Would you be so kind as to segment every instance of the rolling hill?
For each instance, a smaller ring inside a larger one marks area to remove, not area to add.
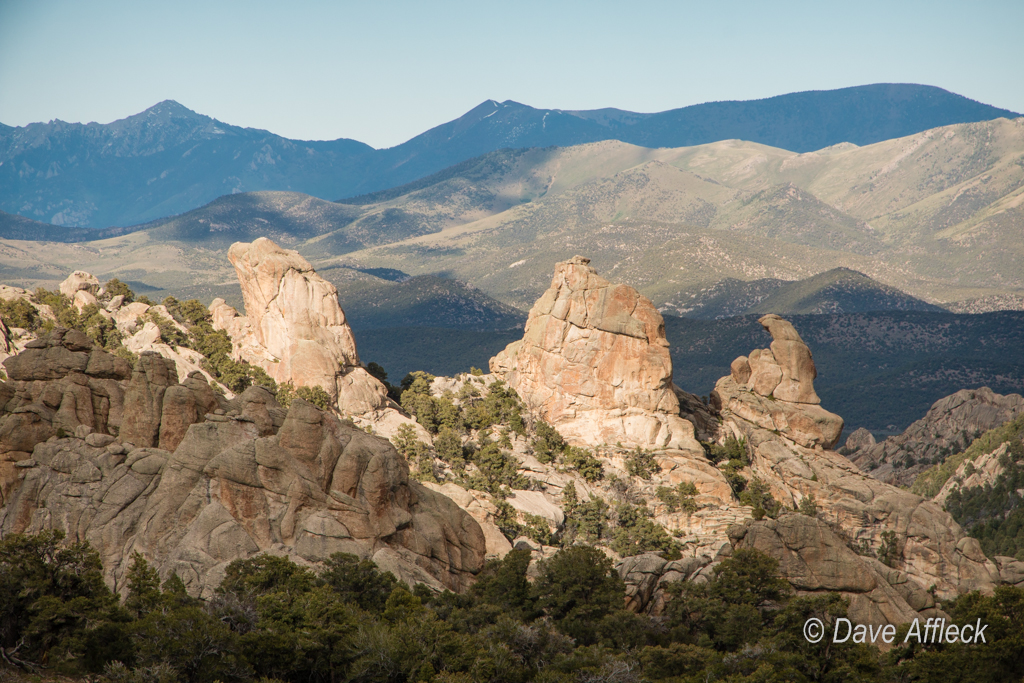
[[[461,281],[507,306],[526,312],[550,280],[553,264],[577,253],[589,256],[603,275],[635,286],[666,311],[687,314],[696,294],[725,286],[727,305],[710,317],[758,311],[758,302],[792,311],[856,311],[874,307],[872,296],[890,301],[883,308],[922,308],[910,299],[895,305],[896,291],[861,292],[866,282],[815,282],[806,293],[770,281],[799,282],[840,267],[856,271],[879,284],[867,288],[893,288],[929,305],[960,302],[961,310],[984,310],[1019,301],[1024,289],[1024,243],[1019,239],[1024,213],[1024,119],[952,125],[864,147],[843,145],[803,155],[738,140],[676,149],[648,149],[610,140],[573,147],[495,151],[405,186],[336,204],[298,193],[259,192],[225,196],[188,213],[140,226],[137,230],[104,239],[73,243],[3,240],[0,245],[0,280],[23,286],[52,286],[77,267],[179,294],[231,296],[233,275],[223,253],[230,243],[266,235],[303,253],[317,269],[344,267],[360,273],[393,272]]]
[[[909,84],[876,84],[829,91],[794,93],[761,100],[706,103],[649,115],[612,109],[585,111],[538,109],[510,101],[488,100],[455,120],[429,130],[395,147],[377,150],[355,140],[312,141],[290,140],[266,131],[233,126],[192,111],[173,101],[164,101],[136,115],[107,124],[53,121],[20,127],[0,126],[0,210],[60,226],[100,227],[134,225],[197,208],[224,194],[267,190],[294,191],[334,200],[404,184],[483,154],[503,148],[566,146],[613,139],[648,148],[690,146],[738,138],[800,153],[846,142],[863,145],[909,135],[940,126],[1018,116],[1013,112],[992,107],[935,87]]]
[[[790,282],[773,279],[764,279],[745,282],[733,279],[724,280],[693,292],[682,292],[662,307],[662,311],[686,317],[709,319],[720,319],[739,315],[759,313],[798,314],[846,313],[894,310],[911,310],[941,312],[945,309],[912,297],[895,288],[883,285],[856,271],[845,268],[836,268],[798,281]]]

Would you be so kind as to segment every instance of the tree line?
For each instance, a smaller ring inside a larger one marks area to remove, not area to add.
[[[988,597],[973,592],[943,606],[957,623],[988,623],[988,644],[900,644],[908,627],[899,627],[895,647],[885,654],[866,644],[806,641],[801,628],[813,616],[829,625],[846,614],[848,603],[838,595],[797,596],[778,573],[777,561],[755,550],[738,550],[718,564],[709,581],[670,583],[665,611],[656,618],[624,610],[625,587],[605,553],[586,545],[571,545],[532,569],[528,551],[514,549],[503,559],[489,562],[467,593],[435,593],[421,585],[411,589],[365,559],[338,553],[314,569],[282,557],[263,555],[231,563],[216,593],[206,601],[190,596],[178,575],[161,578],[140,554],[133,555],[120,596],[104,583],[99,555],[86,542],[66,540],[58,530],[31,535],[9,535],[0,542],[0,653],[7,666],[117,683],[200,683],[485,682],[520,683],[755,681],[1017,681],[1024,673],[1024,590],[1004,586]]]

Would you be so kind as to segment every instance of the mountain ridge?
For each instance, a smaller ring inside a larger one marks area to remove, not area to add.
[[[680,299],[724,281],[802,280],[837,267],[849,268],[928,303],[981,300],[972,309],[1012,308],[1024,290],[1022,245],[1018,239],[1024,193],[1024,119],[953,125],[865,147],[841,146],[802,155],[749,142],[729,141],[678,149],[648,149],[612,140],[570,147],[497,150],[406,186],[348,203],[329,202],[297,192],[259,192],[224,195],[204,207],[81,246],[25,241],[26,231],[5,234],[0,274],[23,287],[51,286],[77,267],[162,289],[230,297],[221,285],[231,281],[219,255],[233,242],[266,234],[301,253],[318,268],[341,266],[369,272],[385,268],[405,276],[436,275],[465,282],[505,304],[524,311],[548,283],[552,262],[585,252],[598,267],[637,288],[658,306],[681,313],[688,304]]]
[[[89,227],[126,226],[188,211],[227,193],[265,190],[296,191],[327,198],[356,196],[410,182],[463,161],[500,148],[566,146],[609,139],[650,147],[675,147],[741,138],[803,152],[849,141],[860,145],[910,134],[941,125],[1018,116],[1013,112],[985,105],[935,87],[910,84],[875,84],[828,91],[806,91],[757,100],[706,103],[649,115],[605,108],[589,111],[538,109],[510,101],[488,100],[458,118],[434,127],[403,143],[380,150],[347,138],[325,141],[291,140],[264,130],[234,126],[197,113],[172,100],[165,100],[144,111],[108,124],[53,121],[0,129],[0,210],[59,225]]]

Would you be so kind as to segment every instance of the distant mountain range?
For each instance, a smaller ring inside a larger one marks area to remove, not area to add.
[[[787,314],[845,314],[876,311],[920,311],[943,312],[944,309],[911,296],[895,288],[884,285],[857,271],[840,267],[797,281],[788,281],[768,278],[745,282],[731,277],[688,294],[684,292],[674,298],[673,305],[663,306],[663,311],[686,317],[706,319],[721,319],[739,315],[772,313]]]
[[[6,240],[0,250],[0,281],[21,286],[54,286],[75,268],[201,299],[238,294],[224,251],[235,241],[249,241],[264,235],[303,254],[319,270],[342,268],[388,281],[421,275],[461,281],[507,306],[526,312],[548,285],[554,263],[578,254],[590,257],[603,276],[635,286],[665,312],[693,317],[718,318],[776,308],[792,312],[853,312],[878,309],[927,310],[933,305],[954,306],[965,313],[1016,307],[1024,294],[1024,166],[1024,118],[947,126],[867,146],[839,145],[803,155],[750,142],[728,141],[674,149],[649,149],[615,141],[491,152],[402,186],[334,203],[296,192],[257,192],[222,196],[198,209],[130,229],[116,229],[86,244]],[[19,239],[51,233],[55,228],[9,214],[0,216],[0,236]],[[480,321],[497,321],[506,315],[495,309],[464,319],[471,330]],[[374,314],[377,329],[396,322]]]
[[[0,210],[58,226],[95,227],[128,226],[186,212],[227,194],[262,190],[293,191],[328,199],[348,197],[398,186],[492,151],[505,148],[567,146],[612,139],[650,148],[691,146],[729,139],[746,140],[796,152],[808,152],[845,142],[860,145],[906,136],[939,126],[1019,116],[1013,112],[985,105],[935,87],[905,84],[878,84],[834,90],[797,93],[753,101],[708,103],[654,114],[642,114],[614,109],[585,111],[543,110],[512,102],[487,101],[455,120],[434,128],[396,147],[378,150],[354,140],[314,141],[290,140],[262,130],[236,127],[199,114],[173,101],[164,101],[137,115],[108,124],[36,123],[21,127],[0,126]]]

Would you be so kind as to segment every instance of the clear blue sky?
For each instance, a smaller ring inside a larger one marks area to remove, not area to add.
[[[513,100],[543,108],[582,109],[609,107],[651,112],[714,100],[758,98],[809,89],[829,89],[876,82],[915,82],[938,86],[987,103],[1024,113],[1024,1],[928,2],[681,2],[412,2],[379,0],[375,2],[250,2],[119,0],[0,0],[0,122],[11,125],[50,120],[110,122],[169,99],[231,124],[263,128],[288,137],[306,139],[354,138],[377,147],[391,146],[461,114],[486,99]]]

